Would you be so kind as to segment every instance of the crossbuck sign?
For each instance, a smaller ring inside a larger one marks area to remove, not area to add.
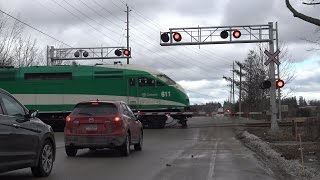
[[[274,54],[271,54],[269,51],[265,50],[264,52],[269,58],[264,64],[267,66],[272,61],[278,65],[280,64],[279,60],[276,58],[279,54],[280,52],[279,48]]]

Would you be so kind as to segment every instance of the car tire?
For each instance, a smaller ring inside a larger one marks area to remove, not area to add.
[[[48,140],[46,140],[42,146],[41,149],[38,161],[39,161],[37,166],[35,167],[31,167],[31,169],[33,176],[38,177],[48,177],[51,172],[52,171],[54,154],[54,149],[52,143]]]
[[[124,144],[120,147],[120,152],[122,156],[129,156],[130,154],[130,144],[131,146],[130,139],[130,135],[127,135],[125,139],[125,140]]]
[[[137,151],[141,151],[143,146],[143,133],[141,130],[139,141],[139,143],[134,145],[134,149]]]
[[[72,147],[67,146],[65,147],[65,151],[67,155],[67,156],[71,157],[75,157],[77,153],[77,149]]]

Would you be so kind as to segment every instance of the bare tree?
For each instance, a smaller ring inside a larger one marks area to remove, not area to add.
[[[308,16],[304,14],[299,12],[291,5],[290,0],[285,0],[287,8],[293,13],[293,16],[301,19],[305,21],[315,25],[320,26],[320,20],[316,18],[309,16]],[[319,5],[320,3],[315,0],[311,0],[308,2],[303,2],[303,4],[308,5]]]
[[[22,25],[20,23],[16,21],[10,26],[9,22],[8,24],[8,19],[6,19],[0,16],[0,65],[13,65],[14,63],[14,57],[12,52],[13,52],[14,47],[21,36],[23,29]]]
[[[35,39],[33,39],[29,36],[28,38],[24,39],[21,37],[20,37],[17,45],[16,45],[13,53],[14,53],[15,62],[13,63],[19,67],[26,67],[34,65],[39,65],[40,61],[44,58],[43,57],[40,51],[37,46],[37,40]]]
[[[20,22],[16,21],[12,23],[6,18],[0,15],[0,65],[12,66],[16,66],[20,67],[25,66],[38,65],[43,59],[42,54],[37,45],[37,40],[32,38],[31,36],[25,38],[23,35],[24,27]]]

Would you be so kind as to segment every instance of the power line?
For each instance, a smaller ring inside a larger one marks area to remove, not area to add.
[[[54,40],[61,43],[62,44],[67,45],[65,46],[71,47],[71,46],[67,44],[60,40],[59,40],[52,36],[47,34],[44,32],[30,25],[15,17],[7,13],[0,9],[0,13],[1,12],[6,15],[25,25],[42,34],[48,37],[49,37]]]
[[[103,7],[103,5],[102,5],[95,0],[92,0],[96,5],[102,9],[107,12],[111,15],[113,16],[122,22],[125,23],[123,20],[116,16],[110,11]],[[122,10],[121,7],[120,9]]]
[[[79,0],[79,1],[92,11],[99,16],[108,21],[114,25],[118,27],[123,28],[121,26],[115,23],[103,16],[95,10],[89,6],[81,0]]]
[[[87,15],[76,8],[75,9],[85,16],[87,17],[89,16]],[[135,43],[141,45],[143,48],[148,49],[146,48],[141,44],[136,42],[135,42]],[[162,56],[157,53],[155,51],[154,53],[160,56],[160,57]],[[175,64],[180,65],[182,64],[179,64],[173,61]],[[178,58],[176,56],[172,55],[173,57]],[[146,41],[148,43],[152,45],[150,42]],[[92,18],[89,17],[91,20]],[[198,65],[194,64],[196,66]],[[198,66],[200,68],[200,69],[202,68]],[[68,4],[70,5],[69,2]],[[149,48],[148,50],[150,50]],[[193,64],[192,62],[191,64]]]
[[[68,2],[69,1],[63,0],[63,2],[64,2],[74,9],[81,14],[91,20],[95,22],[99,25],[105,28],[106,29],[107,29],[112,32],[119,35],[122,35],[117,32],[103,25],[97,21],[93,19],[87,15],[77,8]]]
[[[191,57],[187,56],[183,54],[181,55],[188,58],[188,59],[192,59],[190,60],[200,63],[204,63],[202,62],[201,62]],[[200,68],[204,69],[206,68],[201,67],[194,63],[190,61],[188,61],[189,63]],[[224,71],[221,69],[219,69],[215,67],[207,65],[208,66],[219,71]],[[154,45],[149,42],[150,41],[143,40],[145,39],[141,38],[143,41],[149,44]],[[178,60],[178,57],[171,53],[167,53],[173,57],[177,58]],[[136,30],[136,28],[130,27],[132,28]],[[147,36],[151,38],[150,36],[146,35]],[[137,31],[137,32],[141,33],[138,31]],[[135,34],[134,32],[133,34]]]
[[[189,58],[195,61],[197,61],[197,60],[196,60],[190,57],[185,56],[185,57]],[[215,67],[210,67],[218,70],[221,70]],[[150,42],[146,41],[143,39],[146,42],[152,45]],[[197,66],[197,65],[190,62],[190,64],[193,64],[193,65]],[[171,56],[175,57],[175,58],[178,58],[175,56],[171,54]],[[93,9],[91,7],[87,6],[88,8]],[[198,66],[199,68],[202,68]],[[124,2],[122,2],[123,4]],[[200,62],[203,63],[203,62]],[[109,11],[107,10],[109,12]],[[142,23],[144,23],[142,22]],[[80,0],[81,1],[81,0]],[[97,3],[97,2],[96,3]],[[99,5],[99,4],[98,5]],[[106,10],[106,9],[105,10]],[[83,13],[82,13],[83,14]],[[139,32],[139,31],[138,31]],[[137,43],[138,44],[138,43]],[[198,61],[199,62],[199,61]]]
[[[132,41],[136,44],[138,44],[145,49],[150,50],[148,51],[153,51],[147,48],[142,44],[138,43],[134,41]],[[79,17],[69,11],[61,5],[57,3],[55,4],[57,4],[61,7],[66,10],[73,15],[78,18],[79,18]],[[170,60],[172,59],[168,59],[166,56],[165,58],[178,65],[179,66],[182,64],[176,63],[177,62]],[[86,14],[77,9],[76,7],[75,10],[76,8],[79,12],[80,11],[80,13],[86,16],[87,18],[88,16]],[[153,53],[157,55],[160,57],[162,56],[156,52]],[[206,73],[205,77],[208,76]],[[199,74],[199,72],[195,72],[198,74]],[[54,0],[52,1],[56,2]],[[187,70],[190,71],[192,70]],[[213,77],[216,78],[218,77]],[[90,19],[92,19],[91,17]],[[175,57],[174,55],[173,57]],[[201,70],[201,67],[200,68]]]
[[[89,26],[93,29],[100,33],[106,37],[116,42],[118,42],[112,38],[111,38],[107,35],[96,28],[90,24],[85,21],[81,21],[83,20],[78,16],[76,15],[72,12],[60,4],[54,0],[50,0],[65,10],[71,14],[76,18],[82,22],[83,22]]]

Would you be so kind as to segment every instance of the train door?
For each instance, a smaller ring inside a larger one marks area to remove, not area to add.
[[[129,77],[128,79],[127,88],[128,86],[127,91],[127,96],[128,104],[131,108],[132,109],[134,110],[139,108],[138,105],[139,100],[138,95],[138,87],[137,78],[135,77]]]

